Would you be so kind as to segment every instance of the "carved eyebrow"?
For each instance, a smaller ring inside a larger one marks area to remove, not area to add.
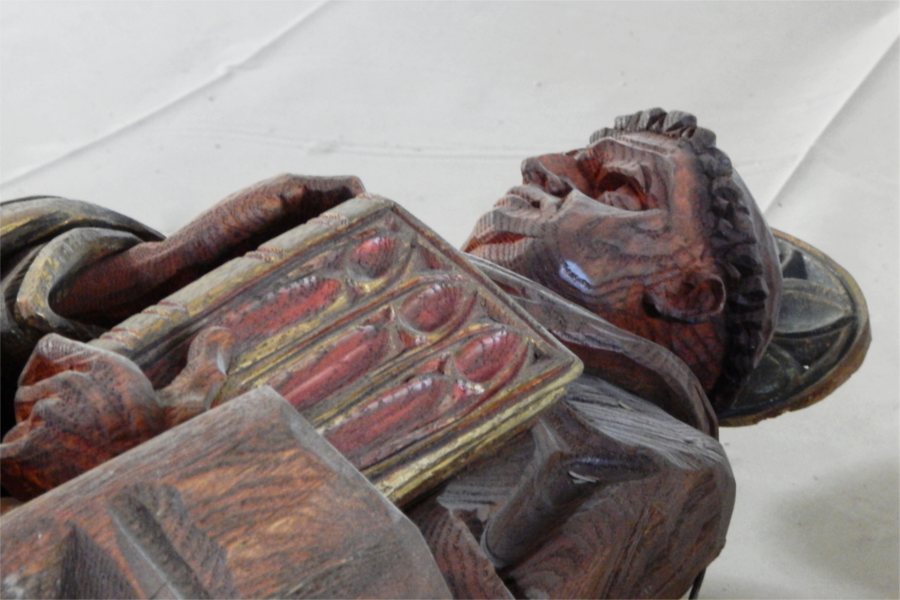
[[[649,167],[633,159],[625,162],[613,162],[605,167],[608,172],[628,177],[641,187],[641,191],[646,192],[648,191],[653,178],[650,172]]]
[[[640,168],[643,180],[642,184],[645,192],[649,195],[652,186],[651,182],[655,180],[649,166],[641,162]]]
[[[566,201],[580,198],[595,203],[593,210],[606,216],[631,216],[640,211],[635,211],[611,205],[600,201],[574,188],[566,197]]]

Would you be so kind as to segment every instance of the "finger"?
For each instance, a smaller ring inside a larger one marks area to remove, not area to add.
[[[87,370],[86,364],[91,354],[98,351],[84,343],[69,339],[54,333],[50,333],[39,340],[20,377],[19,386],[31,385],[65,371],[72,370]]]
[[[226,373],[230,362],[235,341],[234,335],[229,329],[222,327],[209,327],[200,331],[190,344],[186,369],[201,369],[205,371],[217,371],[223,374]]]
[[[158,403],[165,408],[167,425],[171,427],[187,420],[208,409],[212,401],[225,381],[232,354],[234,343],[234,337],[230,330],[220,327],[210,327],[202,331],[194,338],[189,349],[187,366],[176,377],[171,384],[157,393]]]

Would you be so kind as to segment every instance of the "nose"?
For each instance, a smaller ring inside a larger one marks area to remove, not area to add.
[[[569,193],[573,187],[570,182],[553,172],[537,157],[533,157],[524,160],[521,168],[523,179],[523,183],[535,185],[555,196],[562,197]]]

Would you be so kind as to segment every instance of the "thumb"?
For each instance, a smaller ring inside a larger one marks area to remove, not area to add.
[[[222,327],[208,327],[197,334],[190,345],[186,366],[169,385],[157,392],[158,403],[162,406],[166,414],[167,426],[172,427],[185,421],[207,410],[226,379],[232,356],[234,337],[230,330]]]

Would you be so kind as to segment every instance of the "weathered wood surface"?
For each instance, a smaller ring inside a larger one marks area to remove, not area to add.
[[[3,302],[0,306],[0,353],[2,357],[2,436],[16,424],[15,397],[21,372],[42,336],[54,332],[83,342],[101,335],[109,326],[149,305],[191,280],[296,224],[301,223],[364,191],[361,181],[353,177],[316,177],[281,175],[230,195],[167,239],[162,235],[123,215],[86,202],[56,197],[32,197],[0,203],[0,220]],[[57,482],[67,480],[65,465],[57,464],[58,473],[52,476]],[[54,344],[37,349],[40,354],[52,352]],[[151,433],[133,439],[132,446]],[[108,446],[122,446],[114,438]]]
[[[46,336],[39,341],[21,381],[22,386],[16,398],[19,422],[6,436],[0,447],[0,472],[5,490],[21,499],[28,499],[56,486],[208,409],[213,398],[223,383],[234,341],[228,331],[220,328],[207,328],[192,341],[185,369],[164,389],[156,391],[135,364],[118,354],[53,334]]]
[[[549,288],[617,325],[670,349],[690,367],[709,394],[716,411],[725,411],[763,354],[774,329],[781,289],[780,271],[773,237],[748,191],[726,156],[715,147],[715,134],[698,126],[692,114],[652,109],[617,119],[615,127],[595,132],[588,147],[565,153],[545,155],[523,161],[523,184],[513,188],[476,225],[464,250],[517,272]]]
[[[395,203],[365,195],[343,204],[218,268],[110,330],[89,346],[129,358],[148,376],[162,406],[191,399],[191,405],[219,404],[257,386],[270,385],[283,395],[388,496],[401,504],[502,440],[527,427],[533,417],[555,400],[565,385],[581,371],[580,362],[461,255]],[[37,353],[24,372],[19,397],[19,426],[7,436],[19,444],[34,422],[43,428],[42,412],[70,402],[73,364],[89,362],[62,352],[50,357]],[[210,375],[217,388],[210,394],[203,377],[181,376],[194,384],[190,394],[180,385],[176,394],[166,388],[178,382],[192,340],[210,330],[226,330],[229,341],[228,357],[206,357],[199,371]],[[128,414],[131,401],[124,392],[96,411],[74,411],[68,431],[108,430],[98,424]],[[40,471],[64,462],[49,439],[41,444],[44,467],[33,461],[18,473],[38,472],[31,481],[43,480]],[[6,474],[14,461],[35,456],[1,447]],[[148,429],[131,436],[135,443],[158,433],[157,421],[148,420]],[[98,387],[95,396],[117,384],[108,381],[83,384]],[[89,351],[82,348],[69,353],[80,356]]]
[[[288,403],[268,388],[260,388],[166,433],[7,514],[0,522],[3,550],[0,584],[3,598],[68,598],[183,597],[187,598],[338,597],[433,598],[450,596],[425,542],[413,524],[310,426]]]
[[[410,513],[427,539],[451,589],[456,597],[499,597],[508,592],[520,597],[676,597],[683,594],[723,547],[734,499],[734,482],[723,449],[712,439],[716,434],[716,418],[700,384],[689,368],[665,348],[618,328],[531,281],[475,256],[469,259],[584,361],[586,375],[570,386],[562,402],[543,415],[529,433],[518,437],[499,453],[453,478],[439,494]]]
[[[55,197],[30,197],[0,203],[0,291],[2,295],[0,306],[0,360],[2,364],[2,384],[0,390],[2,435],[14,425],[13,402],[19,375],[39,338],[53,330],[45,320],[36,317],[29,311],[34,305],[27,294],[19,295],[20,287],[37,259],[44,262],[52,252],[45,247],[57,239],[70,240],[78,229],[87,229],[95,239],[93,254],[95,258],[102,255],[104,247],[109,254],[144,241],[160,240],[161,235],[134,220],[110,210],[89,203]],[[80,323],[65,330],[69,335],[81,333],[88,339],[97,336],[102,329],[91,329],[91,323]],[[96,243],[99,229],[106,233],[106,242]],[[59,247],[66,242],[60,241],[55,243]],[[65,276],[65,272],[57,272],[57,276]]]
[[[364,191],[362,183],[355,177],[324,177],[281,175],[230,195],[167,239],[130,218],[89,203],[57,197],[32,197],[0,203],[0,220],[3,302],[0,306],[0,332],[3,367],[3,435],[13,425],[12,408],[17,379],[39,338],[48,333],[57,333],[81,341],[93,339],[113,325],[153,303],[224,262]]]
[[[224,199],[164,240],[143,243],[101,261],[95,261],[65,285],[57,301],[59,311],[76,319],[84,318],[113,325],[192,282],[217,266],[255,249],[261,244],[315,217],[347,200],[365,192],[362,182],[353,176],[329,177],[282,175],[239,191]]]
[[[473,514],[465,510],[452,510],[438,502],[430,500],[413,509],[410,514],[420,528],[432,551],[440,569],[454,598],[483,599],[515,598],[503,582],[494,565],[481,548],[477,534],[482,525]]]
[[[670,351],[657,344],[615,326],[605,320],[544,287],[513,272],[476,256],[470,256],[469,260],[519,304],[526,311],[583,361],[585,373],[598,376],[637,396],[653,403],[684,422],[713,437],[717,437],[717,418],[698,380],[682,361]]]
[[[659,408],[593,376],[583,375],[530,433],[520,435],[500,452],[457,475],[435,496],[411,512],[443,569],[452,591],[459,597],[483,590],[495,590],[494,574],[484,568],[485,561],[492,558],[505,585],[519,597],[537,598],[634,597],[680,597],[689,590],[695,578],[721,551],[734,502],[734,480],[723,450],[715,440],[666,414]],[[480,540],[482,556],[472,559],[475,539]]]

